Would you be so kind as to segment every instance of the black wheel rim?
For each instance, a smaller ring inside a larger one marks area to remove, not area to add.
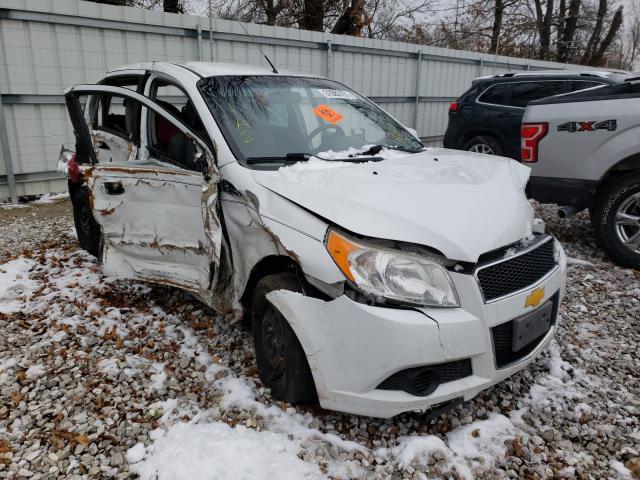
[[[281,314],[272,305],[268,305],[265,310],[262,321],[262,340],[265,356],[272,370],[271,381],[280,378],[284,373],[284,367],[286,363],[286,353],[284,345],[285,334],[284,329],[284,320]]]

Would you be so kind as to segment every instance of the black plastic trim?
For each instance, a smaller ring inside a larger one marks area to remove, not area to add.
[[[595,200],[595,196],[599,183],[597,180],[590,180],[554,177],[531,177],[526,189],[527,196],[536,200],[542,203],[550,203],[565,206],[572,206],[579,210],[592,207]]]

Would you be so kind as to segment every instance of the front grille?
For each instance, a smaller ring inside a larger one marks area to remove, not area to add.
[[[416,396],[426,396],[430,394],[441,384],[464,378],[472,374],[471,359],[463,359],[455,361],[434,365],[406,369],[395,373],[382,382],[377,388],[385,390],[400,390]]]
[[[513,341],[513,331],[514,321],[512,320],[491,328],[495,359],[497,368],[501,368],[518,361],[526,356],[536,348],[548,332],[548,330],[516,352],[512,351]],[[554,303],[551,316],[552,322],[551,326],[555,325],[557,319],[559,294],[557,293],[549,300]]]
[[[549,240],[545,241],[535,248],[522,254],[516,255],[485,267],[480,266],[476,274],[484,297],[485,303],[521,290],[537,282],[556,266],[553,241],[549,236]]]

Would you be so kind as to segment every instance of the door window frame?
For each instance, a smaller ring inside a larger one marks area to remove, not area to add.
[[[166,118],[185,135],[192,138],[212,163],[208,168],[215,168],[217,161],[215,150],[211,148],[185,124],[171,113],[146,96],[126,88],[114,86],[97,84],[79,84],[65,89],[64,93],[74,130],[80,130],[75,134],[86,137],[82,140],[90,145],[89,160],[91,165],[99,165],[91,139],[89,128],[82,108],[78,98],[82,95],[107,95],[130,98],[141,104],[141,113],[146,113],[149,108]],[[140,130],[140,149],[146,151],[147,139]],[[197,170],[186,169],[176,164],[175,167],[185,170],[203,174]],[[70,106],[68,98],[73,98]],[[79,119],[81,125],[76,125]],[[157,169],[160,165],[152,167]],[[145,168],[144,164],[139,166]]]
[[[511,87],[505,96],[505,101],[510,103],[513,89],[516,85],[524,83],[539,83],[562,82],[567,84],[567,91],[556,95],[570,93],[570,86],[568,82],[572,82],[573,79],[543,79],[539,80],[526,80],[494,83],[481,92],[476,98],[476,103],[494,107],[500,107],[512,109],[516,109],[523,112],[526,108],[507,104],[497,104],[480,101],[481,97],[490,89],[498,85],[508,85]]]

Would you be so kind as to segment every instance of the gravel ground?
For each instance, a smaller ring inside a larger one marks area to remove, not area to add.
[[[418,413],[382,420],[324,411],[314,406],[295,409],[272,399],[257,377],[249,333],[239,324],[228,324],[186,294],[172,288],[104,279],[96,262],[77,247],[68,201],[0,211],[0,275],[13,278],[13,289],[0,295],[0,478],[157,478],[209,478],[238,478],[238,464],[249,465],[257,458],[275,459],[267,470],[255,470],[245,478],[291,478],[324,475],[337,478],[640,478],[640,272],[614,266],[594,245],[585,213],[565,221],[557,220],[551,207],[537,207],[549,230],[561,240],[570,258],[568,292],[560,311],[560,329],[551,348],[527,369],[428,424]],[[253,445],[230,455],[235,458],[215,457],[216,451],[235,446]],[[212,460],[228,462],[226,475],[215,476]],[[221,435],[230,435],[224,445],[212,443]],[[278,445],[277,450],[262,451],[266,444]]]

